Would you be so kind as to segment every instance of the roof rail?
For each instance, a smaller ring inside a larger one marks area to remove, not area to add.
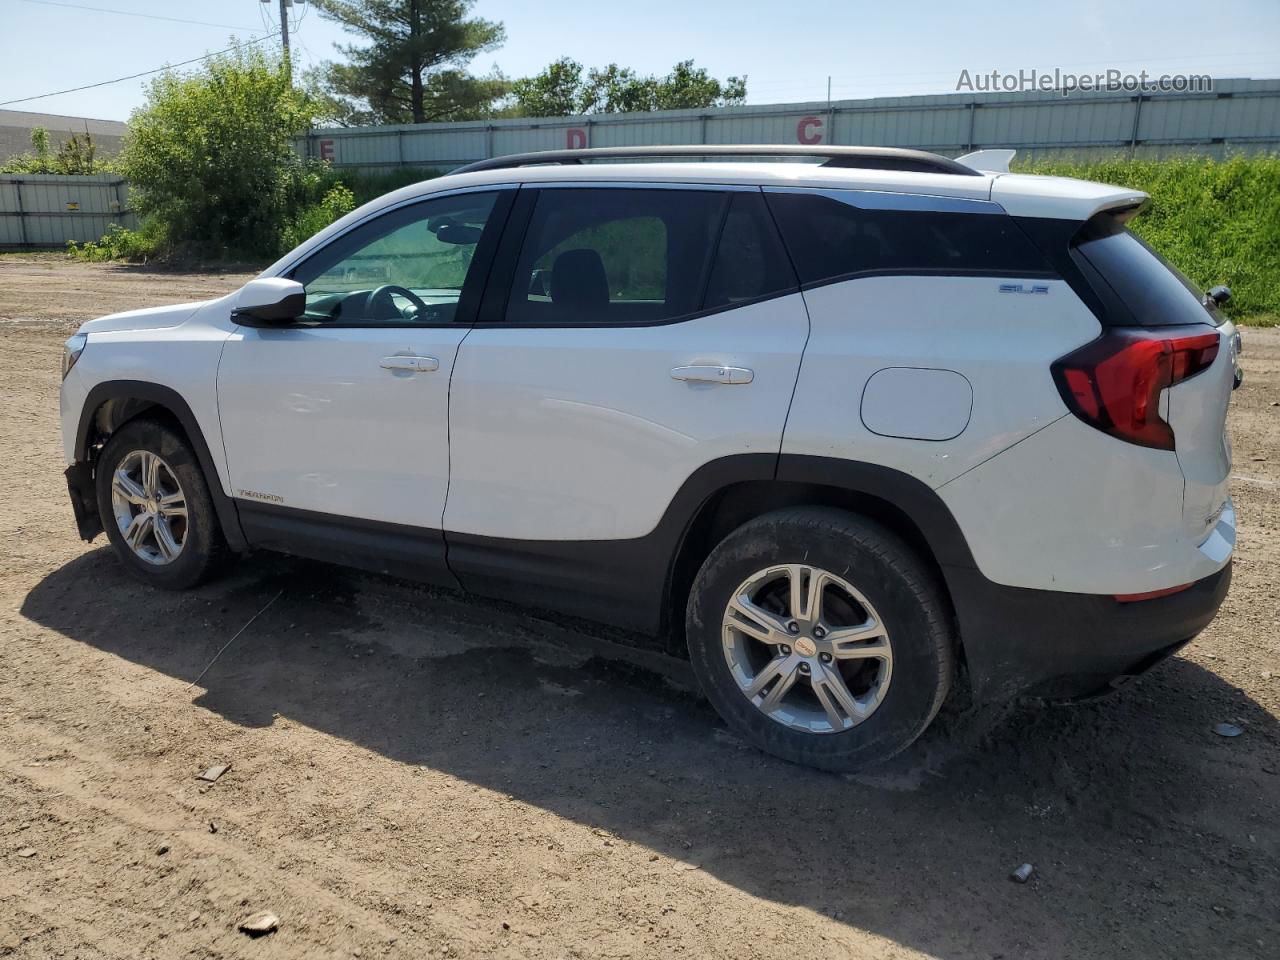
[[[508,155],[481,160],[456,169],[451,173],[465,173],[546,164],[578,164],[586,160],[632,160],[677,157],[822,157],[824,167],[856,168],[935,173],[969,176],[983,176],[978,171],[940,155],[918,150],[882,147],[723,144],[705,145],[631,146],[542,151]]]

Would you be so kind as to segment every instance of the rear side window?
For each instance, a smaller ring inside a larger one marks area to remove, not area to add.
[[[1203,304],[1203,293],[1187,278],[1135,235],[1108,215],[1101,215],[1088,222],[1072,243],[1073,255],[1084,260],[1097,276],[1091,280],[1096,287],[1098,278],[1107,285],[1132,316],[1132,322],[1145,326],[1177,325],[1212,322],[1213,318]]]
[[[704,309],[733,306],[796,290],[797,281],[761,193],[753,191],[733,193],[721,235],[717,253],[707,287]]]
[[[860,274],[905,274],[920,273],[946,275],[1037,276],[1053,275],[1051,266],[1011,219],[1005,215],[903,210],[865,209],[844,201],[820,194],[769,192],[767,198],[802,282],[807,285],[851,278]]]
[[[596,189],[556,188],[539,191],[518,260],[507,312],[507,322],[541,324],[582,323],[617,324],[663,322],[699,311],[718,235],[730,197],[725,193],[692,190]]]

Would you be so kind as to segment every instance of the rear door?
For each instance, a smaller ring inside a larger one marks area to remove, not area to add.
[[[678,489],[700,466],[734,454],[764,454],[771,475],[808,331],[808,320],[795,278],[758,189],[630,185],[609,186],[552,185],[522,189],[504,239],[480,319],[459,350],[451,387],[451,480],[444,520],[451,567],[467,587],[484,591],[513,577],[550,582],[565,551],[583,541],[638,541],[655,529]]]

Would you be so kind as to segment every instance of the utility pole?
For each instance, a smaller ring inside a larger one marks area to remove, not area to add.
[[[286,70],[291,74],[291,66],[289,32],[288,12],[287,8],[292,5],[292,0],[279,0],[279,11],[281,27],[281,37]]]
[[[286,70],[291,74],[290,42],[289,33],[288,8],[293,5],[293,0],[278,0],[279,6],[280,29],[284,61]],[[272,0],[260,0],[264,4],[269,4]]]

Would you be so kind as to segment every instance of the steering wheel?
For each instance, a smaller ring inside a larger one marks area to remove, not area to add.
[[[394,284],[386,284],[378,287],[370,293],[366,302],[366,310],[377,319],[406,318],[396,305],[392,295],[398,295],[410,302],[415,307],[415,316],[422,318],[430,311],[430,306],[408,288]]]

